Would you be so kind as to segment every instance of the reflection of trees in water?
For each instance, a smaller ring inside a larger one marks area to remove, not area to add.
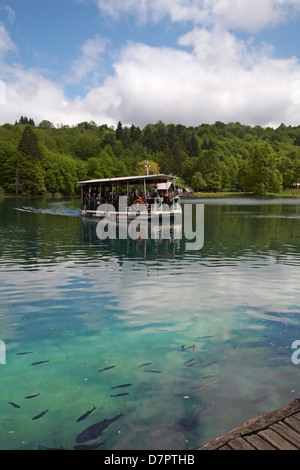
[[[128,236],[126,240],[114,239],[98,240],[96,233],[96,227],[99,220],[89,219],[82,219],[81,240],[92,245],[94,252],[96,247],[98,254],[108,253],[131,258],[164,259],[177,257],[182,258],[187,255],[192,256],[200,261],[209,258],[221,258],[232,259],[245,256],[253,259],[271,254],[279,259],[293,255],[297,256],[300,250],[300,237],[299,233],[300,215],[300,204],[267,204],[254,202],[254,204],[223,204],[205,205],[204,232],[204,246],[199,250],[187,253],[185,249],[186,243],[184,236],[184,227],[175,224],[168,227],[152,227],[152,232],[156,238],[151,237],[151,227],[149,223],[149,234],[148,239],[139,238],[135,241]],[[194,232],[197,222],[194,212],[192,226]],[[169,238],[167,235],[169,228],[170,232]],[[101,246],[101,252],[97,249]]]
[[[225,256],[234,258],[251,252],[253,256],[263,254],[283,255],[291,253],[299,253],[300,245],[299,227],[300,225],[300,206],[296,204],[291,205],[283,204],[263,204],[259,205],[242,206],[240,205],[232,206],[223,205],[206,207],[205,212],[205,244],[201,255],[210,254],[217,256]]]

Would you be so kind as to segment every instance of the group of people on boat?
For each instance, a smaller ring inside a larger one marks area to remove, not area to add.
[[[128,196],[128,206],[138,207],[139,205],[146,204],[149,208],[154,204],[165,204],[170,207],[173,203],[176,205],[179,200],[180,194],[179,187],[175,186],[174,192],[170,194],[166,191],[159,191],[157,185],[154,185],[152,189],[145,194],[141,189],[140,185],[137,186]],[[122,194],[115,192],[105,192],[101,195],[97,193],[97,189],[92,191],[84,191],[83,194],[82,207],[86,210],[96,210],[100,204],[112,204],[117,212],[119,207],[119,198]]]

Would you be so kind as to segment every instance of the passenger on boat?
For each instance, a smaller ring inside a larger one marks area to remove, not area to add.
[[[150,194],[150,203],[152,206],[155,202],[155,201],[159,196],[159,194],[157,190],[157,185],[153,185],[155,186],[151,189]]]
[[[179,192],[178,186],[175,186],[174,196],[173,198],[174,202],[174,206],[177,207],[177,204],[179,200],[180,190]]]
[[[135,199],[136,198],[140,198],[142,195],[140,188],[140,185],[137,185],[137,187],[134,192]]]

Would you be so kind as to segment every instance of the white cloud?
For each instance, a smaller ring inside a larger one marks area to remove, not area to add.
[[[101,55],[104,53],[106,45],[106,40],[97,35],[92,38],[87,40],[80,48],[81,53],[79,58],[72,63],[71,70],[66,80],[67,84],[68,83],[76,84],[81,82],[86,77],[91,74],[95,77],[97,73],[100,69],[101,59]]]
[[[7,54],[8,52],[17,50],[16,46],[11,39],[4,25],[0,22],[0,60],[4,58]]]
[[[227,28],[242,30],[249,32],[255,32],[264,28],[276,25],[291,18],[300,11],[300,0],[114,0],[114,2],[107,2],[107,0],[95,0],[101,12],[109,15],[114,18],[119,18],[125,14],[130,14],[136,16],[139,21],[159,21],[166,16],[173,22],[190,22],[195,25],[210,26],[220,24]]]
[[[13,23],[15,19],[15,12],[10,6],[6,5],[2,6],[0,6],[0,10],[2,10],[6,11],[8,19],[10,23]]]
[[[0,104],[1,122],[15,122],[22,114],[31,117],[38,123],[46,118],[55,124],[73,124],[92,120],[100,124],[116,125],[120,119],[123,124],[143,126],[151,122],[164,121],[196,126],[204,122],[212,123],[218,120],[225,122],[236,121],[251,125],[276,126],[283,122],[287,125],[299,125],[299,96],[300,64],[296,58],[274,59],[271,48],[263,44],[258,47],[250,40],[242,40],[218,27],[207,29],[197,27],[179,38],[177,48],[153,47],[140,43],[130,42],[120,51],[114,65],[114,73],[106,78],[101,86],[94,85],[86,95],[72,100],[66,98],[65,91],[62,84],[49,79],[43,70],[24,68],[21,64],[7,65],[6,53],[15,47],[4,27],[0,23],[0,79],[6,84],[6,103]],[[101,37],[96,36],[85,42],[81,50],[82,65],[79,61],[72,65],[76,80],[82,79],[86,73],[93,73],[97,70],[104,47]]]
[[[115,102],[111,99],[110,115],[116,122],[119,118],[124,122],[144,125],[150,122],[156,122],[161,119],[165,122],[174,122],[189,125],[197,125],[203,122],[214,122],[219,119],[224,122],[237,121],[244,123],[268,125],[284,122],[288,124],[298,124],[297,117],[300,108],[292,103],[292,85],[300,76],[300,67],[297,59],[275,60],[268,53],[268,48],[255,49],[252,45],[237,39],[229,32],[200,30],[198,29],[179,39],[179,44],[192,46],[194,51],[190,52],[168,48],[154,48],[142,44],[130,43],[123,51],[121,58],[115,65],[115,74],[100,88],[94,91],[94,96],[97,101],[97,92],[102,96],[108,89],[110,96],[118,97]]]

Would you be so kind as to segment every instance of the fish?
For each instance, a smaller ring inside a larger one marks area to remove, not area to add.
[[[116,386],[111,387],[111,389],[121,388],[126,387],[132,386],[132,384],[130,383],[128,384],[124,384]]]
[[[127,395],[129,395],[128,391],[127,393],[123,393],[112,395],[109,396],[111,397],[119,397]]]
[[[21,408],[18,404],[11,402],[7,402],[10,404],[14,407],[17,408]]]
[[[104,442],[91,444],[75,445],[73,448],[76,450],[93,450],[99,447],[104,444],[105,444],[106,441],[102,441]]]
[[[185,348],[183,344],[181,347],[182,351],[187,351],[185,350],[193,349],[193,352],[195,348],[195,344],[192,345]]]
[[[199,418],[202,413],[207,407],[205,404],[204,407],[199,410],[192,418],[183,420],[178,423],[180,426],[186,430],[190,430],[194,429],[197,424],[198,424]]]
[[[224,376],[222,377],[221,377],[205,385],[199,386],[195,386],[189,388],[192,390],[197,390],[195,389],[201,390],[217,382],[226,378],[228,376]]]
[[[204,366],[202,367],[205,368],[211,365],[216,364],[216,362],[214,361],[212,362],[211,362],[207,364]]]
[[[30,399],[36,397],[40,395],[40,393],[36,393],[25,397],[25,399]]]
[[[31,365],[36,365],[49,362],[49,360],[44,360],[46,361],[40,361],[32,363]]]
[[[40,445],[37,446],[39,450],[66,450],[63,447],[59,448],[51,448],[46,446]]]
[[[162,372],[158,370],[148,369],[150,370],[145,370],[145,372],[158,373],[162,373]]]
[[[213,336],[200,336],[195,339],[202,339],[215,337]]]
[[[146,362],[148,363],[144,363],[139,366],[139,368],[142,367],[149,365],[153,364],[151,363],[153,362]]]
[[[203,379],[213,378],[219,376],[217,375],[212,375],[208,376],[204,376]]]
[[[98,370],[98,372],[106,371],[107,370],[111,369],[115,367],[115,365],[114,365],[112,366],[111,366]]]
[[[198,361],[194,363],[188,365],[187,367],[192,367],[202,362],[203,361]]]
[[[262,395],[262,396],[252,400],[251,402],[250,400],[250,404],[256,404],[260,403],[264,401],[272,395],[270,394],[264,394],[266,395]]]
[[[77,435],[76,439],[76,443],[83,443],[91,440],[96,439],[100,436],[103,435],[103,431],[110,425],[117,420],[123,416],[123,414],[122,413],[118,413],[115,417],[109,419],[105,419],[90,426]]]
[[[40,418],[45,415],[48,411],[48,409],[44,411],[32,418],[32,420],[35,420]]]
[[[79,422],[83,420],[88,416],[89,416],[90,413],[96,409],[95,405],[91,410],[89,410],[77,419],[76,421]]]
[[[193,359],[195,358],[189,360],[185,362],[183,363],[186,364],[187,364],[195,360]]]
[[[21,352],[19,353],[15,354],[17,355],[24,355],[31,354],[34,352]]]

